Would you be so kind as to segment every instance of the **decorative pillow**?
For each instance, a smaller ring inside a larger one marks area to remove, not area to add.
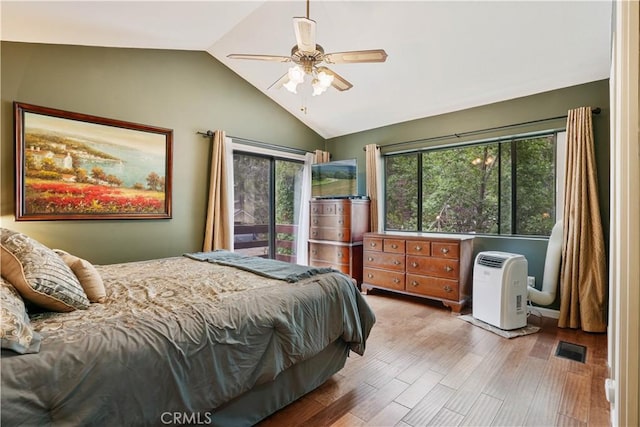
[[[106,298],[106,292],[102,278],[96,268],[88,261],[68,253],[68,252],[58,249],[53,249],[61,258],[65,263],[71,269],[78,279],[90,302],[102,303]]]
[[[55,252],[40,243],[21,233],[2,228],[0,237],[1,257],[1,275],[10,282],[22,297],[36,304],[53,311],[68,312],[77,309],[86,309],[89,305],[89,301],[74,273]]]
[[[24,303],[20,295],[11,284],[4,279],[0,277],[0,346],[4,349],[8,349],[20,354],[31,353],[36,353],[39,351],[41,338],[39,334],[33,331]]]

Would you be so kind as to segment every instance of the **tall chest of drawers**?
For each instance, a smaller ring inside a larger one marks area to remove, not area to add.
[[[363,270],[363,290],[378,288],[441,301],[446,306],[458,313],[470,299],[472,289],[471,282],[473,243],[473,238],[461,236],[413,233],[366,233],[364,237]]]
[[[362,270],[363,236],[369,229],[369,200],[361,199],[321,199],[310,201],[309,259],[309,265],[321,267],[330,267],[348,274],[358,282],[362,283]]]

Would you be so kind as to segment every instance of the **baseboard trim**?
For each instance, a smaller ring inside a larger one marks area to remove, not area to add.
[[[550,309],[541,307],[533,306],[534,307],[529,306],[528,309],[532,314],[539,314],[544,317],[556,319],[559,319],[559,310]]]

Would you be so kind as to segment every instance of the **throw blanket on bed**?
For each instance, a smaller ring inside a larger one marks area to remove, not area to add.
[[[210,252],[185,253],[184,256],[197,260],[235,267],[247,271],[266,277],[280,280],[284,280],[291,283],[316,275],[336,271],[330,268],[322,268],[299,265],[276,260],[247,256],[240,254],[223,250],[218,250]]]

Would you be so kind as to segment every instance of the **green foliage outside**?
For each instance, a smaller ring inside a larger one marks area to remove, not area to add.
[[[386,228],[390,230],[424,231],[450,233],[514,234],[521,235],[549,235],[555,220],[555,139],[553,135],[536,138],[435,150],[386,157]],[[420,191],[422,196],[422,222],[418,227],[418,203]],[[419,161],[422,165],[422,188],[418,188]],[[515,201],[511,189],[515,182]]]
[[[418,156],[414,154],[389,157],[386,160],[385,176],[386,182],[386,228],[394,230],[403,230],[412,231],[417,230],[418,191],[417,184]]]
[[[234,189],[236,204],[236,222],[245,225],[268,225],[270,220],[270,172],[271,162],[270,158],[241,154],[234,154]],[[298,213],[297,206],[301,189],[303,163],[281,160],[275,160],[275,224],[280,225],[296,225],[298,221]],[[276,241],[295,242],[296,238],[295,233],[278,232],[276,236]],[[276,247],[276,253],[284,255],[295,255],[295,244],[290,247]],[[260,239],[267,237],[263,235]]]

